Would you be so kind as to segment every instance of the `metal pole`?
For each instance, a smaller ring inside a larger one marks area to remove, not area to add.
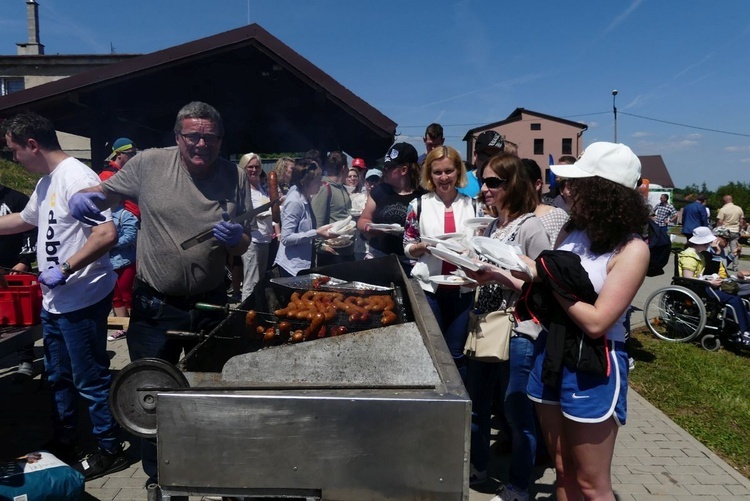
[[[613,104],[614,126],[614,142],[617,143],[617,117],[616,98],[618,91],[613,89],[612,93],[613,99]]]

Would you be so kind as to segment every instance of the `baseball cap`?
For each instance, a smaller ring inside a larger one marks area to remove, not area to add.
[[[551,165],[550,168],[555,175],[567,178],[583,178],[597,176],[625,186],[632,189],[636,189],[641,173],[641,165],[640,161],[630,148],[621,143],[595,142],[585,149],[579,158],[574,164],[566,165]]]
[[[474,151],[478,154],[493,155],[503,150],[504,144],[502,136],[497,132],[493,130],[489,130],[478,135],[475,141],[474,147]]]
[[[713,229],[713,234],[718,237],[723,237],[721,238],[729,239],[731,233],[729,229],[725,227],[717,227]]]
[[[365,169],[366,167],[365,161],[361,158],[354,158],[352,161],[352,167],[356,167],[361,169]]]
[[[694,228],[691,238],[688,241],[691,243],[699,245],[713,242],[716,239],[710,228],[702,226]]]
[[[108,156],[106,160],[110,160],[115,157],[118,153],[137,148],[132,140],[122,137],[124,138],[119,138],[113,143],[112,148],[112,153]]]
[[[417,163],[418,159],[418,154],[414,146],[408,143],[397,143],[390,148],[385,156],[384,167],[387,169],[394,166],[412,163]]]
[[[382,171],[379,169],[368,169],[365,175],[365,179],[369,179],[370,177],[374,177],[381,178],[382,176]]]

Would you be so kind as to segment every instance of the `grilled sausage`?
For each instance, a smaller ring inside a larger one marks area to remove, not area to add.
[[[395,323],[398,318],[396,314],[393,311],[387,310],[383,312],[380,322],[382,326],[386,326]]]

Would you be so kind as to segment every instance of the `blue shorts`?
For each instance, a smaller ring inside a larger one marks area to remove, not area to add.
[[[535,402],[560,406],[563,416],[576,422],[589,423],[602,422],[613,416],[618,426],[624,425],[627,417],[628,358],[622,342],[608,341],[611,371],[609,376],[602,376],[588,372],[577,372],[564,367],[557,387],[546,386],[542,381],[542,369],[546,347],[547,331],[542,331],[535,343],[533,365],[527,388],[528,397]]]

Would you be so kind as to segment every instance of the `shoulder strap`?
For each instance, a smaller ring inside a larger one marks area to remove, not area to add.
[[[418,222],[420,220],[422,205],[422,195],[420,194],[417,198],[417,218]]]

